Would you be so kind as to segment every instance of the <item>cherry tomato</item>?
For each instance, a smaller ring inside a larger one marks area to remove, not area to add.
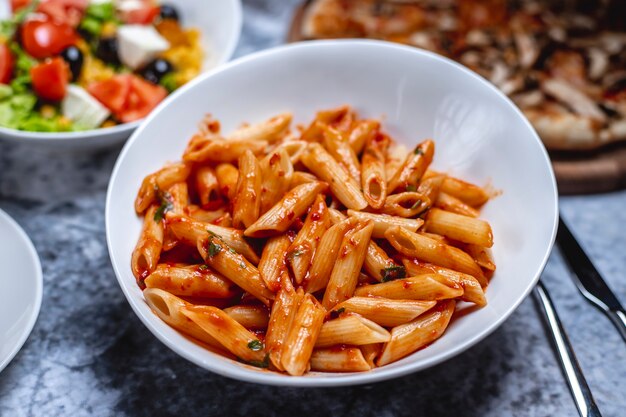
[[[108,79],[90,84],[87,89],[89,93],[102,103],[106,107],[114,113],[122,112],[127,102],[131,86],[131,75],[118,75]]]
[[[37,9],[38,12],[45,14],[50,17],[50,19],[57,23],[63,23],[75,27],[79,24],[88,5],[88,0],[42,0]]]
[[[11,80],[13,74],[14,62],[14,58],[7,44],[1,43],[0,46],[0,83],[4,84],[8,84]]]
[[[75,44],[78,40],[78,36],[72,27],[67,24],[54,22],[49,20],[28,20],[22,25],[21,32],[21,37],[22,45],[27,53],[35,58],[40,59],[58,54],[67,47]]]
[[[121,10],[121,18],[124,23],[131,24],[151,24],[160,13],[160,8],[151,1],[149,0],[143,0],[140,5],[138,2],[134,7],[127,10]]]
[[[33,89],[37,96],[45,100],[54,101],[60,101],[65,97],[68,81],[70,77],[70,71],[65,61],[59,57],[55,57],[37,65],[31,69],[31,74]]]

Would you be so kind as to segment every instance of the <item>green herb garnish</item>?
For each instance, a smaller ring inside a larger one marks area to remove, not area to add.
[[[199,266],[199,270],[200,270],[204,271],[209,269],[209,267],[205,264],[203,264]]]
[[[422,203],[422,201],[421,200],[417,200],[411,207],[411,210],[413,210],[419,207]]]
[[[232,248],[230,248],[228,249],[230,253],[235,254],[237,254],[237,251]]]
[[[208,253],[210,257],[214,257],[216,255],[221,251],[222,247],[218,244],[215,243],[211,241],[209,244],[208,251]]]
[[[263,350],[263,343],[259,340],[252,340],[247,345],[250,350],[255,351],[260,351],[262,348]]]
[[[419,155],[423,155],[424,153],[424,152],[420,146],[417,146],[414,150],[414,154]]]
[[[262,361],[243,361],[243,362],[255,367],[264,368],[264,369],[269,368],[269,356],[267,353]]]
[[[157,193],[161,201],[159,208],[155,211],[154,218],[154,222],[158,222],[162,221],[165,216],[166,212],[173,210],[172,196],[168,192],[163,192],[157,188]]]
[[[331,319],[335,319],[339,317],[341,314],[345,312],[345,308],[343,307],[340,308],[332,311],[331,311],[330,315]]]
[[[406,276],[406,270],[404,266],[395,265],[383,269],[380,271],[382,276],[382,282],[386,282],[398,279],[405,278]]]
[[[411,184],[410,184],[406,186],[406,191],[413,192],[417,191],[417,187],[415,185]]]

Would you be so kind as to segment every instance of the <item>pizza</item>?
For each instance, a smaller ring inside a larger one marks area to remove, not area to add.
[[[423,48],[454,59],[485,77],[511,98],[531,122],[548,148],[554,150],[580,150],[597,148],[612,142],[626,140],[626,2],[619,0],[578,1],[432,0],[412,1],[388,0],[311,0],[303,15],[300,38],[309,39],[340,38],[369,38],[386,40]]]

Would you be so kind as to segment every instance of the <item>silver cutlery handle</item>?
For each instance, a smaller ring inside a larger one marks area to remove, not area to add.
[[[626,340],[626,313],[622,310],[608,310],[606,313],[619,332],[622,337],[625,342]]]
[[[539,280],[534,292],[536,298],[542,308],[546,322],[551,331],[551,339],[556,348],[560,361],[561,367],[566,377],[571,392],[581,417],[601,417],[601,414],[593,398],[592,394],[576,358],[573,348],[562,325],[546,289]]]

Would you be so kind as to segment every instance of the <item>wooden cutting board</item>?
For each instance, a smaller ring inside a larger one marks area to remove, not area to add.
[[[557,180],[560,194],[568,195],[606,192],[626,188],[626,143],[612,145],[597,151],[575,152],[549,152]],[[295,10],[290,28],[287,37],[287,42],[295,42],[304,40],[302,33],[302,26],[304,14],[309,0],[305,2]]]

